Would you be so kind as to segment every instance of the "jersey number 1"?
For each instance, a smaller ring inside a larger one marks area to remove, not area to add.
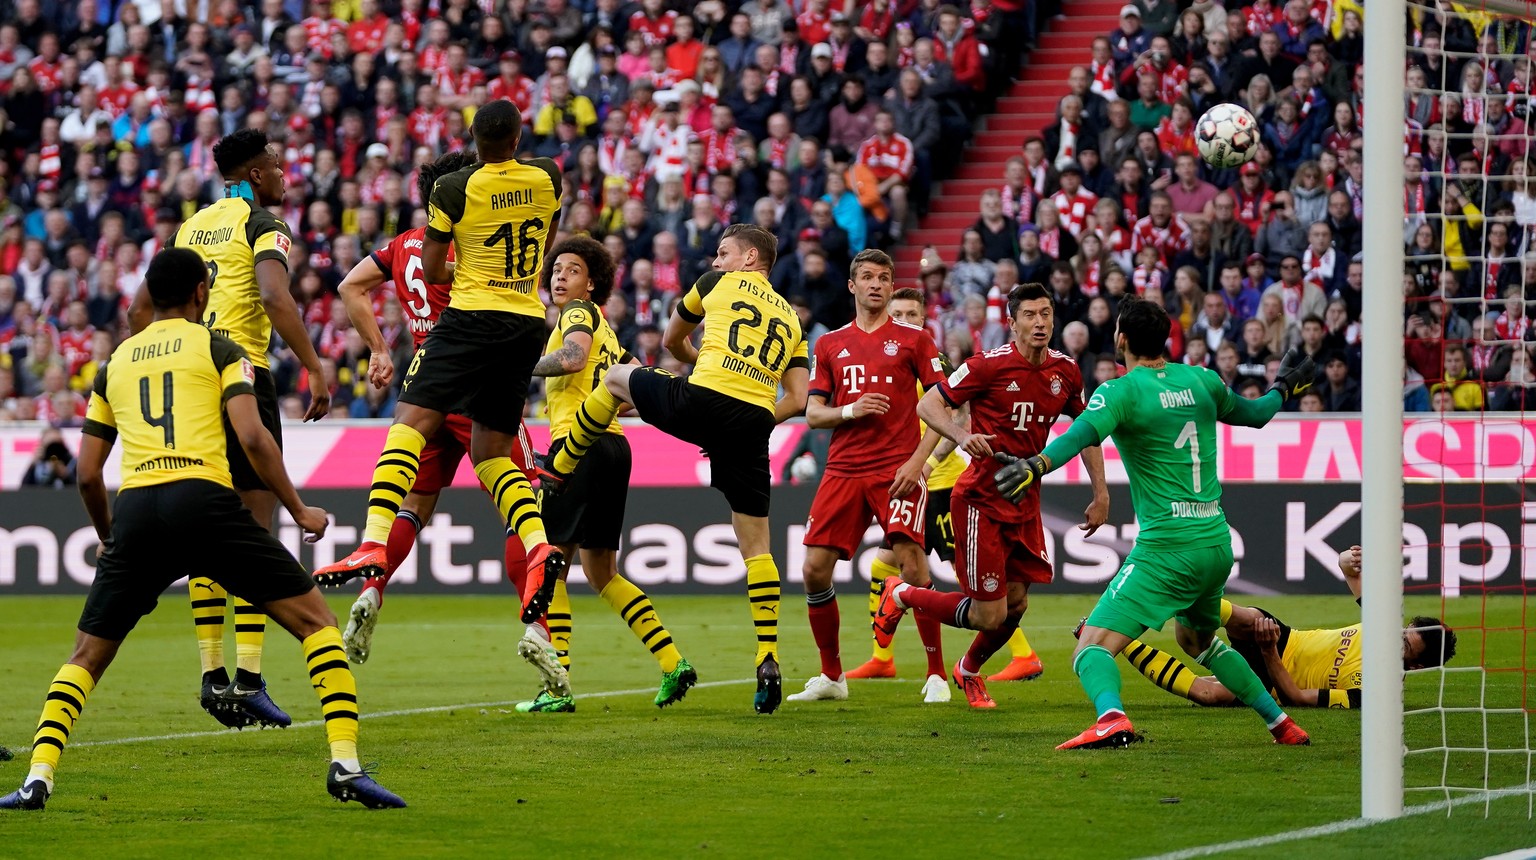
[[[505,243],[505,278],[510,279],[531,277],[537,272],[540,244],[535,234],[544,229],[544,223],[539,217],[523,221],[519,232],[515,237],[511,222],[504,223],[483,243],[487,247],[493,247],[500,243]]]
[[[152,413],[150,376],[141,377],[139,386],[141,413],[143,420],[149,425],[161,428],[164,436],[164,444],[167,449],[175,450],[175,430],[173,410],[173,377],[171,372],[165,372],[162,376],[162,411],[158,416]]]
[[[1192,489],[1194,493],[1200,493],[1202,485],[1200,456],[1197,429],[1194,421],[1188,421],[1172,446],[1177,450],[1182,450],[1187,444],[1190,450],[1192,474]]]

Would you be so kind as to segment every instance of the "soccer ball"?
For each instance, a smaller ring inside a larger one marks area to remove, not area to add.
[[[791,475],[798,484],[806,484],[815,480],[820,473],[820,469],[814,457],[807,455],[798,458],[791,463]]]
[[[1196,123],[1195,134],[1197,147],[1205,161],[1216,168],[1235,168],[1251,160],[1256,153],[1260,135],[1257,121],[1249,111],[1236,104],[1219,104],[1208,110]]]

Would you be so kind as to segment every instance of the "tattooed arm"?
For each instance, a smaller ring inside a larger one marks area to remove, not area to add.
[[[537,363],[533,371],[534,377],[545,377],[566,375],[578,372],[586,366],[593,344],[591,333],[583,331],[573,331],[566,334],[563,344],[560,348],[542,357]]]

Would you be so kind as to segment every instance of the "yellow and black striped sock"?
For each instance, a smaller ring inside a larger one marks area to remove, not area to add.
[[[900,569],[877,558],[872,562],[871,585],[869,604],[872,632],[873,634],[873,621],[878,609],[885,579],[891,576],[900,576]],[[876,641],[873,647],[873,658],[885,661],[892,661],[894,657],[893,647],[882,648]]]
[[[751,612],[756,632],[757,645],[756,664],[760,665],[768,656],[778,660],[778,619],[781,597],[781,581],[779,572],[771,555],[764,554],[745,559],[747,571],[747,585]]]
[[[237,656],[237,679],[245,683],[253,683],[253,676],[259,678],[266,625],[266,617],[259,609],[237,596],[234,600],[235,624],[235,636]]]
[[[1132,640],[1123,652],[1128,662],[1149,680],[1162,689],[1189,700],[1191,687],[1197,676],[1175,657],[1138,640]]]
[[[623,577],[615,575],[599,595],[625,622],[640,641],[655,657],[664,673],[670,673],[676,669],[681,657],[670,634],[660,621],[649,598],[643,591]]]
[[[535,494],[527,476],[507,456],[490,458],[475,465],[475,471],[484,487],[488,488],[493,502],[501,513],[505,524],[516,532],[529,552],[548,541]]]
[[[1034,650],[1021,630],[1016,628],[1008,641],[1007,646],[1010,650],[1011,659],[1021,659],[1026,658],[1034,654]]]
[[[554,593],[546,617],[551,645],[556,649],[560,665],[569,671],[571,663],[570,651],[573,626],[570,602],[566,583],[563,579],[557,581]]]
[[[303,640],[302,646],[312,686],[319,697],[332,759],[349,763],[357,760],[358,708],[356,684],[343,649],[341,635],[335,626],[327,626]]]
[[[227,594],[224,588],[211,579],[193,576],[189,581],[191,604],[203,673],[225,670],[224,645],[224,627],[227,603]]]
[[[556,472],[570,476],[593,443],[606,433],[620,406],[620,401],[604,384],[595,386],[578,411],[565,442],[554,459],[553,466]]]
[[[43,779],[51,788],[55,770],[71,731],[80,717],[86,700],[96,683],[87,670],[77,665],[66,663],[57,673],[49,688],[34,738],[30,767],[29,779]]]
[[[415,483],[419,469],[420,455],[427,442],[420,432],[405,424],[396,423],[390,426],[384,448],[376,465],[369,500],[364,541],[386,545],[401,504]]]

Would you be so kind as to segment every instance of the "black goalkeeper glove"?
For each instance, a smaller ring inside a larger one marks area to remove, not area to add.
[[[1299,348],[1293,347],[1283,356],[1274,381],[1270,384],[1268,391],[1279,391],[1282,395],[1283,400],[1289,400],[1299,396],[1314,384],[1316,375],[1315,363],[1311,357],[1303,354]]]
[[[1006,465],[994,473],[994,482],[1000,493],[1011,502],[1018,503],[1029,488],[1048,471],[1047,463],[1041,456],[1037,455],[1022,459],[1002,452],[994,452],[994,458]]]

